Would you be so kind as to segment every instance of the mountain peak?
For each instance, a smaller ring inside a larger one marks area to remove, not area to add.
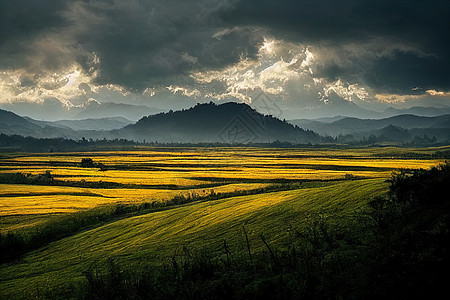
[[[265,142],[282,141],[298,143],[320,142],[320,137],[315,133],[301,129],[271,116],[262,115],[245,103],[227,102],[219,105],[211,103],[199,103],[190,109],[147,116],[142,118],[135,124],[127,126],[117,132],[119,137],[150,141],[179,142],[211,142],[234,143]]]

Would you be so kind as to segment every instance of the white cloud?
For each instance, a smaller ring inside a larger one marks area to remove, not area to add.
[[[103,93],[107,90],[125,96],[131,93],[123,87],[111,84],[103,85],[97,85],[94,83],[93,74],[88,74],[76,63],[71,66],[63,69],[57,72],[42,71],[39,73],[29,73],[22,69],[11,71],[6,71],[0,72],[0,103],[6,103],[13,104],[17,102],[25,102],[42,104],[48,99],[55,99],[68,109],[82,104],[97,93]]]
[[[195,89],[191,89],[183,87],[171,85],[165,88],[174,94],[178,94],[177,93],[181,94],[185,96],[192,97],[196,97],[201,96],[201,92]],[[152,96],[155,95],[154,92]]]
[[[332,91],[342,98],[348,101],[352,101],[356,98],[362,101],[366,100],[369,96],[369,94],[365,88],[361,87],[357,84],[353,84],[343,83],[339,78],[336,82],[330,83],[325,84],[324,89],[324,97],[328,97]]]
[[[446,92],[433,90],[427,90],[426,93],[432,96],[449,97],[450,97],[450,92]]]
[[[320,57],[314,53],[314,47],[291,43],[273,38],[265,38],[259,50],[256,60],[242,59],[237,63],[221,70],[205,71],[190,74],[195,82],[195,88],[188,93],[198,97],[208,97],[220,100],[234,98],[246,102],[251,102],[254,95],[261,91],[282,101],[295,102],[296,107],[303,104],[309,106],[315,102],[326,101],[332,91],[344,99],[350,101],[357,99],[363,101],[369,98],[369,92],[363,87],[356,83],[348,83],[341,80],[330,81],[316,76],[314,70],[320,62]],[[192,85],[184,89],[193,89]],[[171,91],[180,92],[179,88]]]
[[[450,104],[450,92],[446,92],[433,90],[427,90],[425,94],[376,94],[375,97],[378,101],[389,104],[395,105],[395,104],[399,105],[404,104],[411,104],[408,106],[419,105],[426,105],[424,106],[435,105],[442,106],[442,104]]]

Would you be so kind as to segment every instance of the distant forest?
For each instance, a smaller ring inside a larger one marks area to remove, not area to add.
[[[364,139],[358,142],[344,143],[346,142],[340,142],[338,138],[328,138],[329,143],[317,144],[296,144],[289,142],[285,142],[277,141],[265,143],[169,143],[147,142],[141,142],[123,139],[89,139],[83,138],[79,140],[60,138],[43,138],[25,137],[18,135],[10,135],[0,134],[0,152],[25,152],[46,153],[57,152],[80,151],[113,150],[138,150],[142,147],[248,147],[271,148],[311,148],[322,147],[343,149],[353,147],[384,146],[377,142],[375,138]],[[445,150],[434,153],[432,158],[450,158],[450,151]],[[440,146],[442,145],[430,145],[426,143],[419,143],[417,144],[404,144],[405,147]]]
[[[269,143],[193,143],[169,143],[147,142],[141,142],[123,139],[89,139],[83,138],[79,140],[60,138],[43,138],[25,137],[18,135],[10,135],[0,134],[0,152],[12,152],[21,151],[32,152],[85,151],[102,150],[109,149],[113,150],[134,149],[141,146],[182,147],[204,147],[221,146],[226,147],[230,146],[261,147],[279,148],[300,147],[313,147],[312,143],[306,144],[294,144],[287,142],[276,141]]]

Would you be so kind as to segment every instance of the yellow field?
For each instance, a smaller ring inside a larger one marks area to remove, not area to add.
[[[263,188],[279,180],[340,180],[352,176],[368,178],[388,178],[397,168],[428,168],[441,162],[441,160],[401,158],[403,156],[420,155],[432,153],[441,149],[402,149],[392,148],[340,150],[336,149],[270,149],[248,148],[150,148],[145,151],[130,151],[108,152],[5,155],[0,158],[0,175],[17,173],[30,174],[42,174],[49,170],[56,181],[67,181],[67,186],[16,184],[0,184],[0,217],[26,215],[45,215],[59,213],[68,213],[112,203],[137,203],[169,200],[178,195],[194,195],[205,196],[211,193],[225,193]],[[106,170],[102,171],[98,168],[81,168],[80,161],[86,157],[91,157],[95,163],[100,163],[106,166]],[[112,187],[75,187],[83,182],[96,184],[112,183],[123,185]],[[0,230],[4,231],[11,228],[0,223]]]
[[[93,208],[98,205],[116,203],[133,204],[145,202],[162,201],[171,199],[175,196],[182,195],[186,197],[193,194],[204,196],[214,193],[224,193],[262,188],[269,184],[248,184],[229,184],[212,188],[181,190],[147,189],[101,189],[49,186],[20,185],[0,184],[0,216],[34,214],[64,213],[73,212],[83,209]]]
[[[185,246],[192,250],[206,247],[210,253],[222,253],[224,237],[231,246],[242,242],[242,225],[246,226],[252,246],[252,252],[265,247],[259,236],[262,232],[273,243],[282,244],[289,234],[289,230],[294,226],[308,222],[308,215],[318,213],[334,214],[338,211],[340,215],[353,214],[355,209],[363,206],[367,195],[375,196],[385,192],[387,183],[380,179],[367,180],[340,182],[330,187],[285,191],[229,198],[183,206],[163,211],[150,213],[120,220],[78,233],[64,239],[59,240],[40,250],[32,252],[17,263],[0,265],[0,298],[13,295],[13,298],[30,298],[43,283],[50,288],[63,288],[62,284],[66,282],[83,282],[83,272],[96,262],[101,262],[112,257],[130,269],[137,269],[144,264],[152,263],[157,265],[179,252]]]
[[[13,249],[15,238],[22,242],[23,256],[0,265],[0,299],[40,297],[40,289],[63,290],[72,285],[85,283],[84,273],[97,263],[103,264],[112,259],[130,271],[144,266],[157,267],[188,249],[192,251],[205,251],[223,259],[224,241],[239,255],[247,254],[242,227],[247,231],[253,253],[263,253],[268,246],[262,236],[277,249],[287,249],[293,234],[305,224],[312,224],[316,215],[327,217],[331,227],[350,228],[356,222],[365,221],[366,217],[360,219],[359,212],[365,212],[373,197],[384,196],[389,190],[388,178],[400,168],[429,168],[443,162],[435,152],[448,151],[450,147],[420,149],[390,148],[364,149],[274,149],[242,148],[147,148],[139,151],[33,154],[0,154],[0,233],[7,246],[6,250]],[[86,157],[93,158],[94,167],[81,167],[81,160]]]
[[[181,152],[153,151],[121,152],[74,153],[58,154],[42,156],[24,156],[2,160],[10,166],[0,168],[0,173],[22,172],[36,174],[42,173],[48,170],[60,179],[67,180],[103,181],[130,184],[161,185],[172,184],[184,186],[191,186],[205,183],[199,178],[206,177],[260,179],[333,179],[343,178],[347,174],[369,177],[384,177],[389,176],[392,170],[399,168],[428,168],[436,164],[436,160],[401,159],[397,158],[378,158],[373,156],[374,150],[367,155],[367,151],[355,152],[355,150],[335,152],[329,150],[317,151],[274,149],[269,150],[263,149],[226,150],[213,152],[209,149],[195,150]],[[94,168],[81,168],[76,166],[83,157],[92,157],[94,161],[115,168],[105,171],[100,171]]]

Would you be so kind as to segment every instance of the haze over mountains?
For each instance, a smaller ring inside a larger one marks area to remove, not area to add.
[[[118,98],[116,103],[109,100],[101,101],[90,99],[77,105],[66,105],[56,99],[46,99],[41,102],[0,102],[0,109],[8,110],[22,116],[27,116],[35,120],[48,121],[91,119],[122,117],[134,122],[146,116],[169,111],[187,109],[198,103],[209,103],[209,99],[205,98],[200,101],[191,101],[192,99],[178,95],[165,94],[166,101],[154,99],[149,106],[146,102],[133,101],[121,102]],[[311,106],[299,107],[294,110],[287,107],[280,99],[267,97],[267,103],[258,102],[258,97],[252,100],[251,106],[263,114],[271,114],[284,119],[314,119],[342,117],[353,117],[363,119],[380,119],[405,114],[410,114],[429,117],[450,114],[450,106],[436,106],[431,103],[426,106],[414,106],[407,108],[395,108],[391,106],[384,106],[376,109],[364,107],[360,104],[340,98],[335,93],[331,93],[328,100]],[[230,98],[226,101],[240,103],[237,99]],[[212,101],[219,105],[225,101]],[[278,112],[269,111],[272,107]]]
[[[434,116],[438,116],[446,114],[450,114],[450,107],[446,106],[414,106],[407,108],[395,108],[391,106],[385,108],[381,108],[377,111],[372,109],[365,108],[354,102],[345,100],[332,93],[329,100],[327,102],[323,102],[318,105],[303,109],[295,112],[296,117],[291,117],[292,115],[284,112],[289,119],[312,119],[327,118],[339,116],[346,117],[353,117],[363,119],[377,119],[386,118],[398,115],[409,114],[420,116],[426,116],[430,117]]]
[[[315,119],[297,119],[286,122],[272,116],[262,114],[248,105],[230,102],[219,105],[212,103],[198,104],[190,109],[148,115],[135,122],[122,117],[91,118],[79,120],[41,121],[19,116],[11,112],[0,110],[0,133],[8,135],[19,135],[40,138],[53,138],[60,137],[77,140],[82,138],[91,139],[124,139],[142,142],[177,143],[268,143],[276,141],[298,144],[312,143],[316,144],[333,142],[344,143],[364,142],[369,143],[431,145],[450,142],[450,114],[428,117],[406,114],[380,119],[364,119],[340,116]],[[405,111],[392,109],[385,113],[408,112],[415,111],[430,114],[446,113],[445,109],[413,108]],[[326,135],[335,139],[325,138]]]
[[[32,119],[28,117],[23,117],[27,120],[33,123],[42,127],[49,126],[57,127],[59,128],[70,129],[78,131],[87,130],[95,130],[104,131],[118,129],[126,126],[133,123],[133,122],[125,118],[121,117],[90,118],[86,119],[74,120],[45,121],[40,121]]]
[[[51,137],[61,137],[75,139],[85,138],[102,139],[125,139],[143,142],[211,142],[234,143],[285,141],[295,143],[318,143],[323,140],[320,136],[310,131],[306,131],[271,116],[264,116],[245,104],[227,103],[220,105],[210,104],[199,104],[190,109],[175,112],[161,113],[143,118],[133,125],[129,120],[122,118],[109,118],[77,120],[65,120],[52,122],[35,120],[28,118],[23,118],[11,112],[0,110],[0,132],[9,135],[15,134],[40,138]]]
[[[444,144],[450,142],[450,114],[434,117],[426,117],[411,115],[400,115],[388,118],[380,119],[361,119],[349,117],[342,117],[329,119],[311,120],[291,120],[289,122],[302,128],[309,129],[321,135],[334,137],[340,142],[366,141],[367,143],[408,144],[422,146],[437,144]]]
[[[79,134],[75,131],[69,128],[60,128],[43,124],[39,125],[33,122],[8,111],[0,110],[0,133],[8,135],[16,135],[29,136],[39,138],[52,138],[56,137],[73,138],[78,138]]]
[[[136,123],[113,132],[120,137],[129,137],[135,140],[152,140],[172,142],[211,142],[234,143],[262,142],[285,141],[295,143],[317,143],[323,140],[316,134],[299,128],[271,116],[264,116],[246,104],[240,104],[231,102],[218,105],[211,103],[205,104],[199,104],[190,109],[175,112],[163,113],[143,118]]]
[[[136,105],[123,103],[105,102],[99,102],[95,100],[90,100],[80,105],[76,106],[66,107],[62,103],[55,99],[54,101],[50,100],[47,100],[42,103],[22,102],[10,104],[11,103],[0,103],[0,109],[11,111],[22,116],[27,116],[36,120],[57,121],[66,119],[73,120],[90,118],[91,119],[121,117],[132,121],[136,121],[145,116],[161,112],[163,110],[143,105]]]
[[[343,117],[337,120],[329,122],[316,120],[308,120],[302,119],[289,121],[290,123],[303,128],[307,128],[316,132],[322,135],[327,135],[334,136],[350,134],[365,133],[381,129],[390,125],[406,129],[423,128],[450,128],[450,114],[436,117],[426,117],[406,114],[382,119],[361,119],[350,117]]]

